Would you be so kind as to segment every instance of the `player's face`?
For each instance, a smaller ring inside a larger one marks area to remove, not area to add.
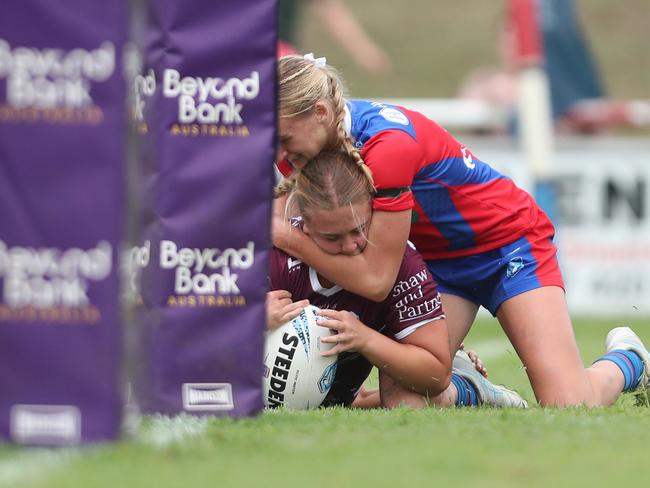
[[[276,157],[278,162],[286,158],[298,169],[302,168],[308,160],[312,159],[325,148],[331,145],[336,135],[332,127],[332,115],[328,105],[319,101],[314,108],[306,113],[292,117],[280,117],[278,122],[279,140],[279,145]]]
[[[319,210],[311,212],[310,218],[305,220],[303,229],[323,251],[329,254],[357,255],[363,251],[367,243],[367,234],[372,214],[370,202],[364,202],[348,206],[340,207],[333,210]]]

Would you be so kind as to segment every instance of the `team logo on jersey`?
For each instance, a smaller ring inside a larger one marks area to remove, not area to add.
[[[506,273],[507,278],[511,278],[515,276],[524,266],[523,258],[519,257],[515,257],[508,262]]]
[[[290,271],[294,268],[302,264],[302,261],[298,259],[290,257],[289,257],[287,261],[287,265]]]
[[[473,159],[471,154],[465,145],[461,145],[460,149],[463,157],[464,164],[470,169],[474,169],[476,165]]]
[[[379,114],[388,121],[407,126],[409,125],[409,121],[407,117],[403,113],[396,109],[391,107],[387,107],[380,110]]]

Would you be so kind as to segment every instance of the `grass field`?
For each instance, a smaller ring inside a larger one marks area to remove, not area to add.
[[[0,447],[0,487],[84,488],[149,487],[324,487],[347,486],[406,487],[448,485],[469,487],[581,487],[647,485],[650,474],[647,449],[650,443],[650,409],[635,407],[630,394],[625,396],[613,407],[605,409],[543,409],[535,406],[526,411],[483,409],[360,411],[334,409],[306,412],[270,412],[249,420],[181,418],[175,419],[147,418],[136,436],[117,445],[75,450],[28,450]],[[532,403],[534,398],[520,364],[496,322],[483,320],[474,327],[467,342],[479,351],[489,366],[492,380],[515,387]],[[605,332],[616,323],[594,320],[576,320],[576,333],[586,364],[603,353]],[[626,320],[646,341],[650,341],[650,319]]]
[[[329,62],[341,70],[350,87],[351,94],[356,97],[454,97],[461,81],[468,72],[480,66],[498,64],[496,45],[497,32],[505,10],[506,0],[477,1],[473,0],[457,0],[450,2],[423,0],[409,0],[396,7],[394,0],[344,0],[376,42],[387,51],[393,66],[392,72],[384,76],[371,76],[359,69],[346,52],[337,45],[309,9],[305,9],[300,47],[307,52],[313,51],[320,56],[327,56]],[[650,3],[646,0],[628,0],[621,2],[606,0],[576,0],[583,26],[610,97],[621,99],[650,97],[650,51],[647,47],[650,28]]]

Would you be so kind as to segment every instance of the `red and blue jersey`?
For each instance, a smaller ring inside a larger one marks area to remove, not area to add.
[[[515,185],[513,181],[474,156],[469,150],[438,124],[419,113],[397,106],[361,100],[346,101],[347,108],[346,121],[347,129],[364,161],[371,168],[378,195],[374,200],[373,208],[382,211],[399,211],[412,209],[414,214],[409,237],[426,261],[468,256],[497,249],[520,238],[537,226],[553,229],[552,223],[528,193]],[[293,170],[291,163],[285,160],[277,164],[279,170],[287,177]]]
[[[400,107],[368,101],[354,100],[347,102],[349,132],[366,163],[371,169],[379,196],[374,201],[374,208],[383,211],[397,211],[413,209],[414,215],[410,238],[426,261],[471,255],[495,249],[518,239],[539,224],[552,225],[530,195],[515,185],[513,181],[475,157],[470,151],[439,125],[419,113]]]

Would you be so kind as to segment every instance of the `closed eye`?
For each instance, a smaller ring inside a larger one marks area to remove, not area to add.
[[[369,223],[370,222],[365,222],[365,223],[355,229],[351,231],[351,235],[352,234],[356,236],[360,235],[364,235],[368,227]]]

